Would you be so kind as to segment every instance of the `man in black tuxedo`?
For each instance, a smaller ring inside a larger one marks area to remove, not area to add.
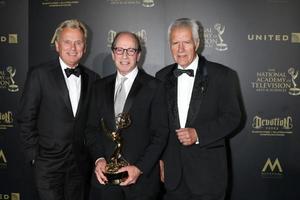
[[[162,157],[161,166],[162,176],[166,189],[165,200],[219,200],[224,199],[227,183],[227,169],[226,146],[225,140],[227,136],[235,130],[239,124],[241,115],[238,99],[237,88],[237,76],[235,72],[227,67],[219,64],[207,61],[203,56],[197,54],[196,52],[201,42],[199,35],[199,25],[196,21],[185,18],[174,21],[169,27],[169,43],[171,52],[175,63],[166,67],[159,71],[156,75],[159,79],[163,81],[166,88],[169,118],[170,134],[167,146]]]
[[[92,178],[92,184],[91,199],[128,200],[155,200],[160,188],[159,173],[159,158],[167,141],[168,133],[167,112],[164,95],[164,88],[161,82],[137,67],[137,63],[141,55],[141,47],[139,39],[136,35],[130,32],[120,32],[115,36],[112,46],[112,59],[114,60],[117,72],[96,82],[92,92],[89,112],[89,116],[86,133],[88,146],[90,147],[91,154],[95,162],[95,173]],[[129,177],[118,185],[113,185],[107,184],[108,179],[105,175],[107,163],[108,163],[116,145],[111,138],[107,136],[107,130],[115,131],[116,127],[115,117],[120,113],[127,113],[130,115],[131,123],[129,127],[123,129],[120,134],[123,139],[123,146],[121,154],[130,165],[120,168],[119,172],[127,171]],[[121,84],[124,91],[124,105],[118,108],[117,103],[117,96],[121,93],[118,89]],[[101,123],[102,118],[106,128],[102,128]],[[121,83],[124,78],[125,82]]]
[[[88,99],[92,84],[99,76],[79,63],[79,62],[86,50],[87,31],[84,25],[78,20],[66,20],[60,24],[55,33],[56,38],[55,43],[56,50],[60,56],[57,59],[29,69],[23,95],[20,102],[18,117],[22,141],[23,141],[27,158],[33,165],[36,184],[39,196],[41,200],[85,200],[88,188],[89,180],[91,169],[90,161],[84,138],[84,129],[86,124]]]

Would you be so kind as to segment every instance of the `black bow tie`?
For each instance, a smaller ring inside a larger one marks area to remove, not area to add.
[[[175,69],[173,72],[175,77],[178,77],[184,73],[185,73],[190,76],[193,77],[194,77],[194,73],[193,69],[186,69],[188,70],[180,69]]]
[[[69,68],[66,68],[65,71],[67,77],[69,77],[73,74],[78,77],[80,76],[81,72],[80,68],[78,67],[77,67],[73,69]]]

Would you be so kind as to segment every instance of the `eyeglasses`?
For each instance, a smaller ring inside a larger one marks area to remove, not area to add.
[[[126,52],[128,56],[132,56],[136,54],[135,53],[139,50],[138,49],[132,48],[125,49],[120,47],[117,47],[113,48],[114,53],[116,53],[118,55],[123,55],[125,51],[126,51]]]

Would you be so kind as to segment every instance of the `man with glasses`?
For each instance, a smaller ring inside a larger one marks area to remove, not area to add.
[[[139,39],[136,35],[130,32],[121,32],[116,35],[112,44],[112,58],[116,66],[117,72],[96,82],[91,98],[86,134],[88,146],[90,147],[91,155],[95,162],[95,173],[92,178],[92,184],[91,199],[128,200],[155,200],[160,188],[158,161],[168,138],[167,114],[165,102],[164,89],[162,83],[136,66],[141,56],[141,47]],[[118,185],[112,185],[108,183],[108,179],[105,175],[106,171],[106,167],[116,145],[111,138],[107,137],[107,130],[115,130],[116,122],[116,117],[121,113],[128,113],[131,120],[129,127],[125,128],[120,132],[123,139],[123,147],[121,153],[129,165],[121,168],[118,172],[128,172],[128,177]],[[104,123],[106,128],[100,125],[101,119]],[[120,96],[122,96],[123,102],[119,102]]]

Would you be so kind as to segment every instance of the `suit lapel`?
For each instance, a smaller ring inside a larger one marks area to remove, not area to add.
[[[170,112],[172,121],[175,128],[180,128],[179,116],[178,112],[177,97],[177,79],[173,74],[174,69],[178,68],[177,67],[177,64],[174,64],[172,68],[167,77],[166,85],[167,95],[168,109]]]
[[[54,81],[54,85],[55,83],[57,87],[60,95],[63,99],[63,101],[67,107],[69,112],[73,116],[72,108],[69,96],[68,90],[64,77],[63,73],[60,66],[59,62],[58,61],[52,72],[53,77]]]
[[[108,118],[111,127],[115,127],[114,105],[114,96],[115,86],[116,74],[113,74],[109,80],[108,79],[106,90],[105,88],[105,93],[106,103],[109,115]],[[123,112],[130,112],[130,110],[137,95],[142,87],[143,83],[143,73],[140,69],[132,85],[124,105]]]
[[[126,100],[125,103],[123,110],[124,113],[129,112],[130,108],[131,108],[135,98],[140,90],[142,86],[142,80],[143,72],[140,70],[139,70],[137,75],[133,83]]]
[[[192,93],[189,107],[187,119],[186,123],[186,127],[191,127],[194,121],[200,110],[202,100],[205,94],[207,88],[208,80],[208,76],[206,66],[205,68],[206,61],[204,57],[199,56],[199,59],[197,71],[195,79]]]
[[[81,108],[82,108],[86,98],[87,98],[87,93],[89,77],[88,76],[85,72],[83,67],[79,66],[77,67],[81,67],[82,71],[81,78],[81,84],[80,99],[79,99],[77,111],[75,117],[78,117],[80,112],[81,112]]]
[[[106,85],[103,97],[105,100],[107,106],[108,112],[108,117],[107,120],[109,121],[105,123],[109,123],[109,127],[113,127],[114,130],[116,124],[115,122],[114,105],[114,92],[115,88],[116,72],[115,74],[111,76]]]

